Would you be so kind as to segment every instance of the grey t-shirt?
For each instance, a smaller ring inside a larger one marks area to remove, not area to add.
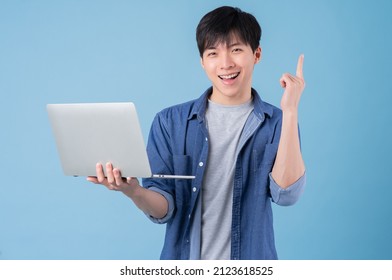
[[[237,155],[237,146],[245,123],[249,115],[253,109],[253,102],[251,100],[243,104],[231,106],[216,104],[209,100],[206,114],[207,126],[209,134],[209,151],[207,164],[202,189],[202,216],[201,239],[201,259],[230,259],[232,210],[233,184],[234,171]]]

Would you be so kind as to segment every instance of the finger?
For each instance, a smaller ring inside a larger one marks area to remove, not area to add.
[[[98,163],[96,165],[96,169],[97,179],[99,183],[103,183],[105,179],[105,174],[104,176],[103,168],[102,164]]]
[[[287,79],[286,74],[283,74],[280,79],[279,81],[282,88],[286,88],[287,84]]]
[[[287,73],[283,74],[279,81],[280,81],[281,86],[282,88],[286,88],[288,84],[292,83],[293,81],[294,83],[294,78],[291,74]]]
[[[284,79],[282,77],[280,80],[280,84],[282,88],[286,88],[286,83]]]
[[[118,186],[119,186],[124,183],[124,181],[122,177],[121,178],[121,173],[119,169],[117,169],[117,168],[113,170],[114,178],[117,185]]]
[[[127,176],[126,181],[129,185],[135,186],[139,185],[139,182],[137,178],[135,177],[128,177]]]
[[[304,54],[301,54],[299,57],[297,65],[296,76],[302,79],[303,79],[303,66],[304,58]]]
[[[107,163],[106,164],[106,173],[107,179],[109,184],[111,184],[115,183],[113,172],[113,167],[111,163],[109,162]]]
[[[99,183],[97,177],[91,176],[89,176],[85,179],[88,181],[92,183],[98,184]]]

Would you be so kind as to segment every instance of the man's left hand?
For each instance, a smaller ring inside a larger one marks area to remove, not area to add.
[[[292,111],[297,112],[301,95],[305,87],[305,83],[303,73],[303,66],[304,56],[302,53],[299,57],[297,67],[296,74],[295,76],[289,73],[284,73],[280,79],[281,86],[285,89],[281,101],[281,109],[284,111]]]

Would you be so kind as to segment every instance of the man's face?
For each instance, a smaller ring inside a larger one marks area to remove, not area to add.
[[[228,105],[242,104],[250,99],[251,93],[252,76],[254,65],[261,59],[261,50],[260,46],[254,53],[250,46],[241,42],[241,41],[234,37],[229,44],[223,42],[205,50],[201,59],[201,63],[208,77],[212,81],[213,91],[210,99],[217,103]]]

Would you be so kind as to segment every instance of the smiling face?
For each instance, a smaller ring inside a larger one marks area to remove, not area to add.
[[[254,65],[260,61],[261,57],[261,49],[259,46],[254,52],[249,45],[242,42],[236,36],[232,36],[228,43],[224,42],[219,42],[215,45],[206,49],[203,54],[201,59],[201,63],[208,77],[212,83],[213,90],[210,99],[214,102],[225,105],[237,105],[247,102],[251,97],[251,88]]]

